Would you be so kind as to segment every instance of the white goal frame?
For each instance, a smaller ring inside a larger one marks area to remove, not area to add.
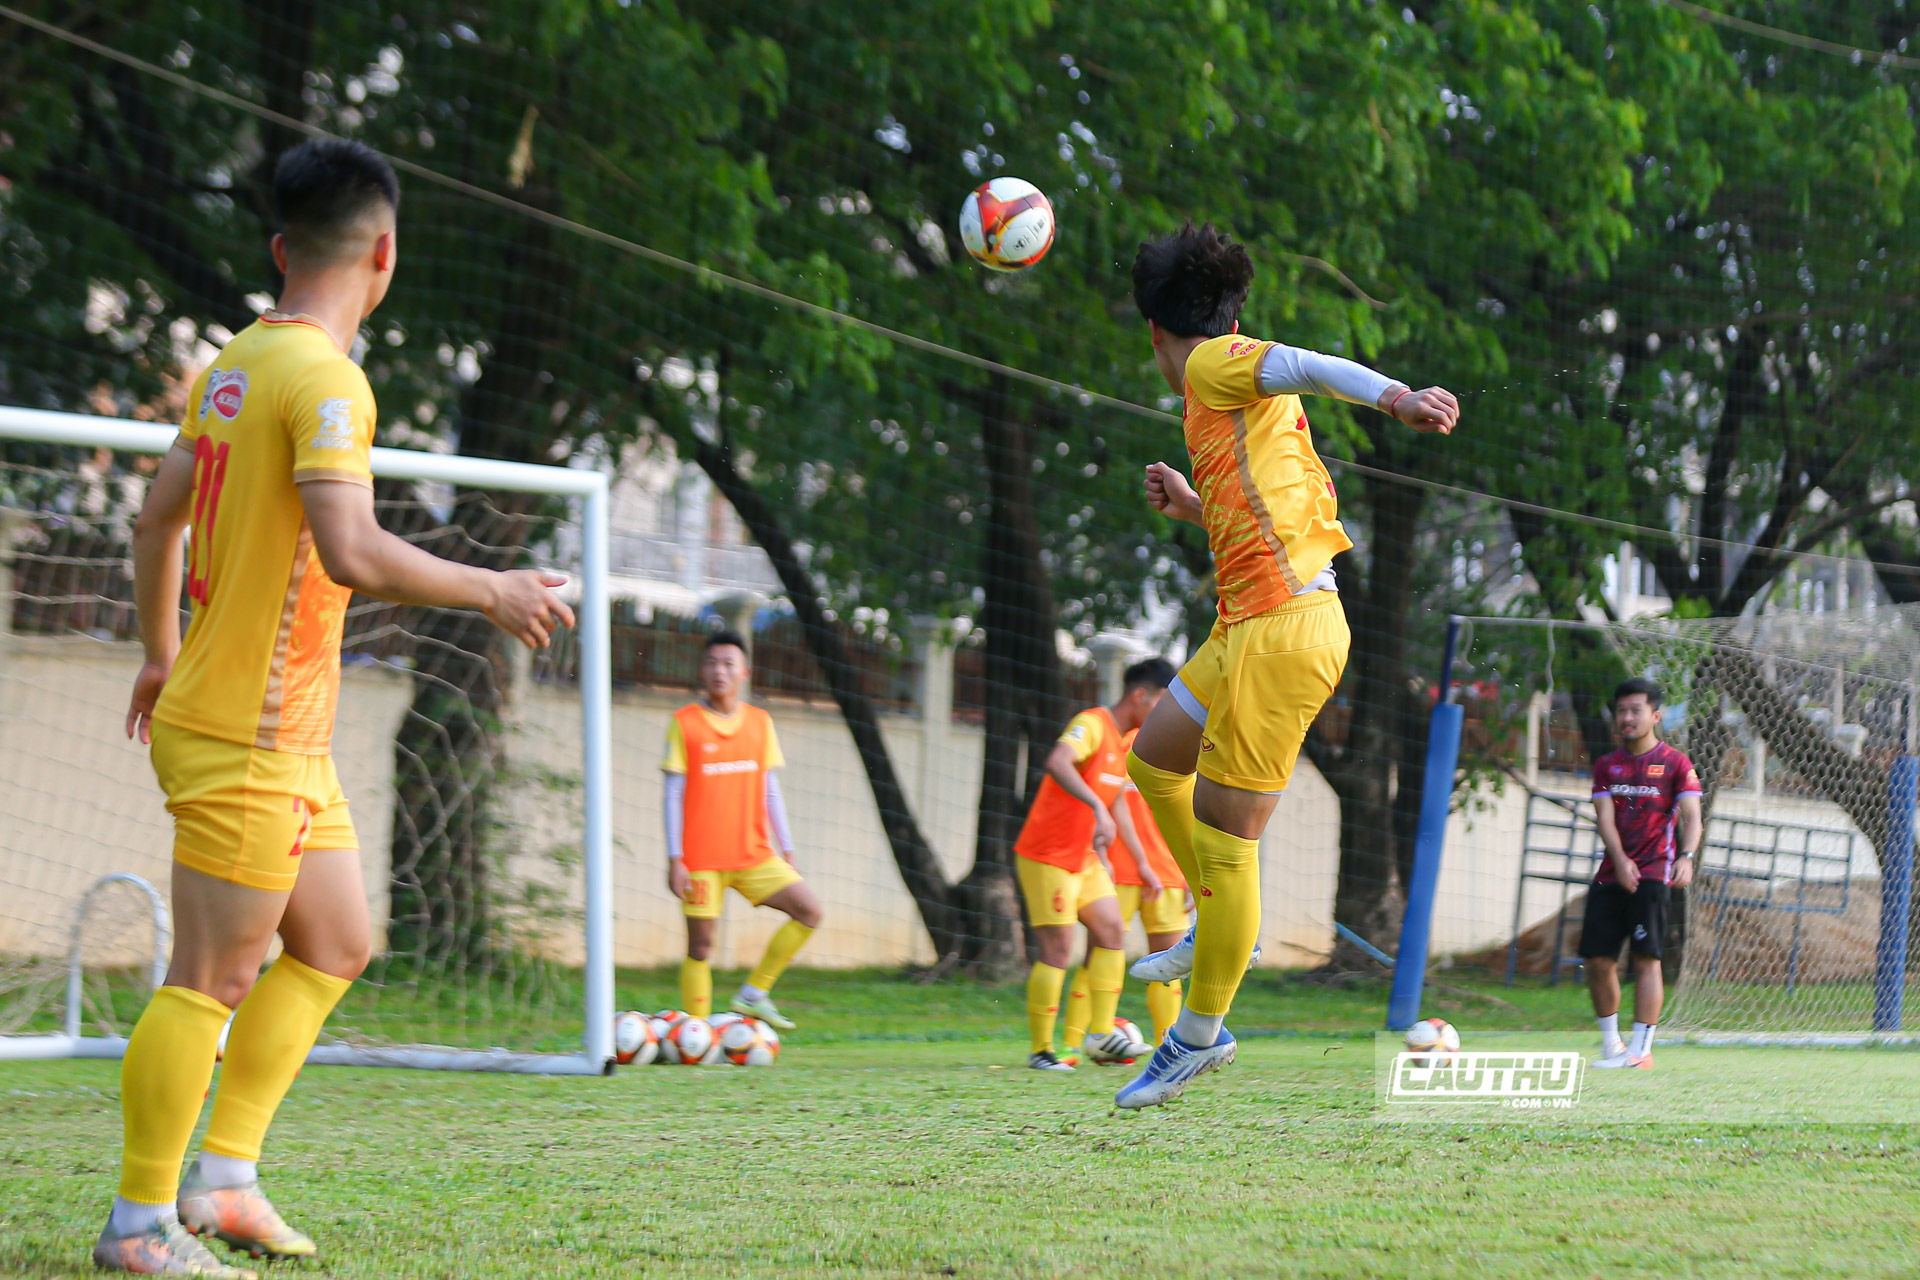
[[[577,498],[581,503],[581,604],[578,620],[579,682],[583,704],[584,916],[583,1051],[573,1054],[523,1053],[500,1049],[468,1050],[431,1046],[316,1045],[307,1063],[564,1075],[604,1075],[612,1072],[614,1002],[611,834],[611,645],[607,588],[609,565],[609,484],[603,472],[377,447],[370,454],[375,476]],[[178,435],[176,427],[97,416],[0,406],[0,438],[158,455],[168,452]],[[0,1036],[0,1059],[120,1058],[127,1047],[125,1038],[82,1035],[69,1012],[65,1031],[53,1035]]]

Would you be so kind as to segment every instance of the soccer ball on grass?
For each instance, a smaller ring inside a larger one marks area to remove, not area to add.
[[[654,1061],[660,1053],[660,1043],[651,1021],[646,1015],[631,1010],[617,1015],[614,1026],[615,1061],[623,1065],[645,1065]]]
[[[1461,1048],[1460,1034],[1450,1023],[1438,1018],[1429,1018],[1414,1023],[1406,1032],[1405,1041],[1408,1052],[1413,1055],[1412,1065],[1418,1068],[1435,1067],[1451,1061]]]

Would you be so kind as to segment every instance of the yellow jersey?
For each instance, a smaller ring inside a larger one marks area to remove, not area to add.
[[[314,546],[297,485],[311,480],[342,481],[371,487],[370,452],[377,410],[368,380],[321,325],[308,317],[264,317],[234,337],[192,386],[178,443],[194,451],[187,589],[193,613],[178,657],[157,705],[154,718],[187,730],[254,747],[303,755],[327,755],[338,701],[342,633],[351,592],[328,579]]]
[[[1220,617],[1229,624],[1272,611],[1297,593],[1352,544],[1338,518],[1338,504],[1330,474],[1315,450],[1298,395],[1265,396],[1259,389],[1260,364],[1273,343],[1234,334],[1211,339],[1193,349],[1185,370],[1184,429],[1215,567]]]

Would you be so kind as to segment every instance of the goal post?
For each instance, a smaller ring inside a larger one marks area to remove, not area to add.
[[[578,849],[575,884],[565,888],[578,896],[578,911],[563,914],[569,928],[578,921],[578,943],[565,949],[581,955],[578,1050],[570,1051],[493,1043],[466,1046],[405,1042],[404,1036],[374,1034],[324,1039],[307,1059],[312,1063],[599,1076],[612,1070],[614,1013],[610,620],[608,607],[609,489],[607,476],[599,469],[550,466],[376,447],[370,461],[376,478],[460,489],[546,496],[575,505],[567,522],[577,530],[578,622],[577,645],[579,814],[565,841]],[[39,921],[43,955],[11,956],[6,906],[0,906],[0,997],[11,972],[36,974],[35,994],[66,991],[65,1009],[34,1008],[25,1000],[13,1026],[0,1021],[0,1058],[119,1057],[126,1043],[122,1036],[84,1034],[79,1019],[84,904],[93,891],[46,890],[34,871],[36,852],[13,847],[0,831],[0,896],[36,899],[39,915],[56,916],[61,893],[67,893],[67,919]],[[0,440],[143,455],[164,455],[178,435],[174,427],[105,417],[0,406]],[[36,513],[13,507],[8,464],[0,460],[0,584],[13,557],[9,543]],[[68,781],[73,794],[44,793],[43,803],[85,807],[93,798]],[[6,643],[16,593],[0,591],[0,643]],[[54,554],[46,560],[82,566],[107,562]],[[5,669],[0,669],[0,715],[11,701]],[[475,1035],[510,1025],[504,1016],[493,1023],[481,1020]],[[101,867],[108,879],[140,881],[115,867]],[[502,987],[536,985],[516,975]],[[70,928],[72,953],[57,953]],[[41,1029],[57,1012],[59,1030]],[[533,1040],[516,1022],[513,1034]]]

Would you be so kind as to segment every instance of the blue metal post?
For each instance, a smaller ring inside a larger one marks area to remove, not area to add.
[[[1886,843],[1881,856],[1882,881],[1881,925],[1876,957],[1873,1026],[1876,1032],[1896,1032],[1902,1028],[1905,978],[1914,869],[1914,824],[1916,804],[1920,799],[1920,757],[1906,756],[1894,760],[1889,785],[1889,805]]]
[[[1399,1030],[1418,1020],[1431,930],[1431,919],[1453,791],[1464,715],[1463,708],[1449,700],[1460,619],[1449,618],[1438,697],[1430,717],[1429,740],[1422,785],[1422,800],[1410,883],[1406,888],[1406,901],[1387,1018],[1388,1029]]]

